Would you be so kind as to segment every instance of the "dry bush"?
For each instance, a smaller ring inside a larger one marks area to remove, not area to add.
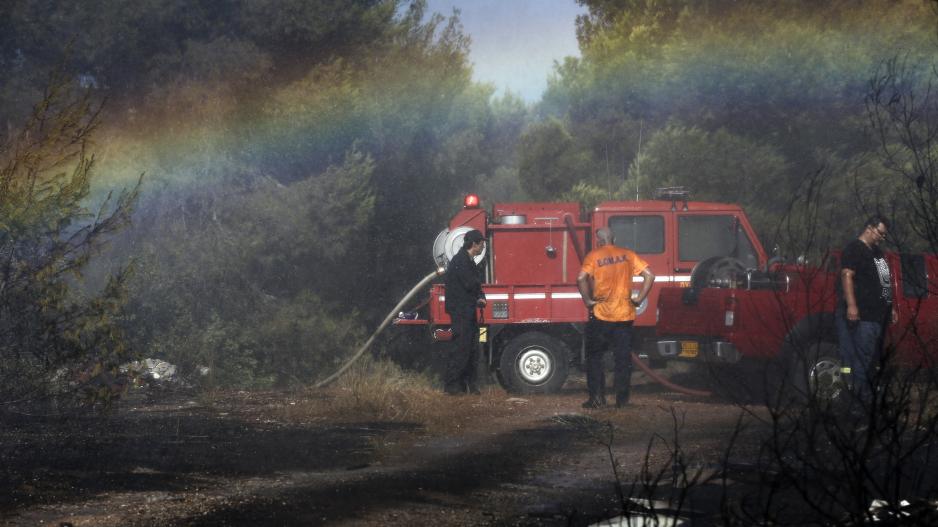
[[[366,357],[353,366],[330,387],[323,389],[309,389],[300,394],[296,401],[282,408],[280,417],[285,421],[296,422],[321,421],[377,421],[415,424],[432,433],[458,432],[464,422],[480,414],[499,415],[509,411],[504,404],[504,394],[496,388],[486,388],[481,396],[452,397],[443,394],[436,379],[426,374],[406,371],[392,361],[371,359]]]
[[[335,396],[331,401],[330,413],[335,417],[344,418],[369,419],[399,422],[423,422],[440,409],[442,396],[428,375],[405,371],[391,361],[366,359],[359,362],[335,383]]]

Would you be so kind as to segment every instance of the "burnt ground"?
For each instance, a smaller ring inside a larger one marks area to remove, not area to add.
[[[141,525],[586,525],[616,515],[621,508],[606,442],[611,444],[626,495],[647,459],[656,474],[662,469],[661,497],[667,496],[675,469],[661,440],[673,441],[676,421],[680,424],[680,441],[689,465],[704,472],[719,463],[742,411],[737,405],[665,392],[660,386],[638,382],[628,408],[585,411],[580,407],[585,391],[576,378],[560,395],[515,397],[491,386],[482,395],[443,398],[448,416],[443,426],[429,427],[417,422],[377,420],[354,415],[324,416],[311,412],[299,418],[284,409],[315,405],[341,393],[227,393],[211,399],[176,393],[150,399],[132,395],[108,414],[62,412],[0,414],[0,522],[4,525]],[[697,525],[706,525],[719,510],[721,485],[717,482],[696,487],[687,500]],[[735,453],[748,456],[745,435]]]

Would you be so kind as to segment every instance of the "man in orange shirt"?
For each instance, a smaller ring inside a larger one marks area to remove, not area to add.
[[[615,246],[612,231],[606,227],[596,230],[596,248],[586,256],[577,279],[579,291],[590,313],[585,332],[586,340],[587,380],[589,399],[583,404],[583,408],[600,408],[606,405],[605,396],[605,374],[603,364],[603,354],[608,349],[614,349],[615,366],[614,385],[616,396],[616,407],[622,407],[628,403],[630,392],[632,327],[635,317],[635,306],[640,305],[649,294],[655,278],[647,263],[630,250]],[[632,286],[633,276],[642,276],[643,284],[637,298],[632,299]]]

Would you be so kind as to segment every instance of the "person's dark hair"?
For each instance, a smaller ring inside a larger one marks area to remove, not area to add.
[[[884,217],[880,215],[873,215],[867,219],[864,226],[864,230],[868,227],[876,228],[879,224],[883,224],[888,230],[890,227],[889,221]]]
[[[484,241],[484,237],[480,231],[474,229],[467,232],[464,237],[462,248],[466,249],[470,248],[473,244],[482,241]]]

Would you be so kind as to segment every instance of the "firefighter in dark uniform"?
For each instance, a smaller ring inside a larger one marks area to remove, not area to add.
[[[447,394],[479,393],[476,377],[479,357],[477,340],[478,328],[476,309],[485,306],[486,302],[483,290],[480,270],[473,259],[485,249],[485,238],[479,230],[470,230],[464,237],[462,247],[448,264],[445,276],[445,307],[452,320],[454,348],[450,350],[444,377],[444,389]]]

